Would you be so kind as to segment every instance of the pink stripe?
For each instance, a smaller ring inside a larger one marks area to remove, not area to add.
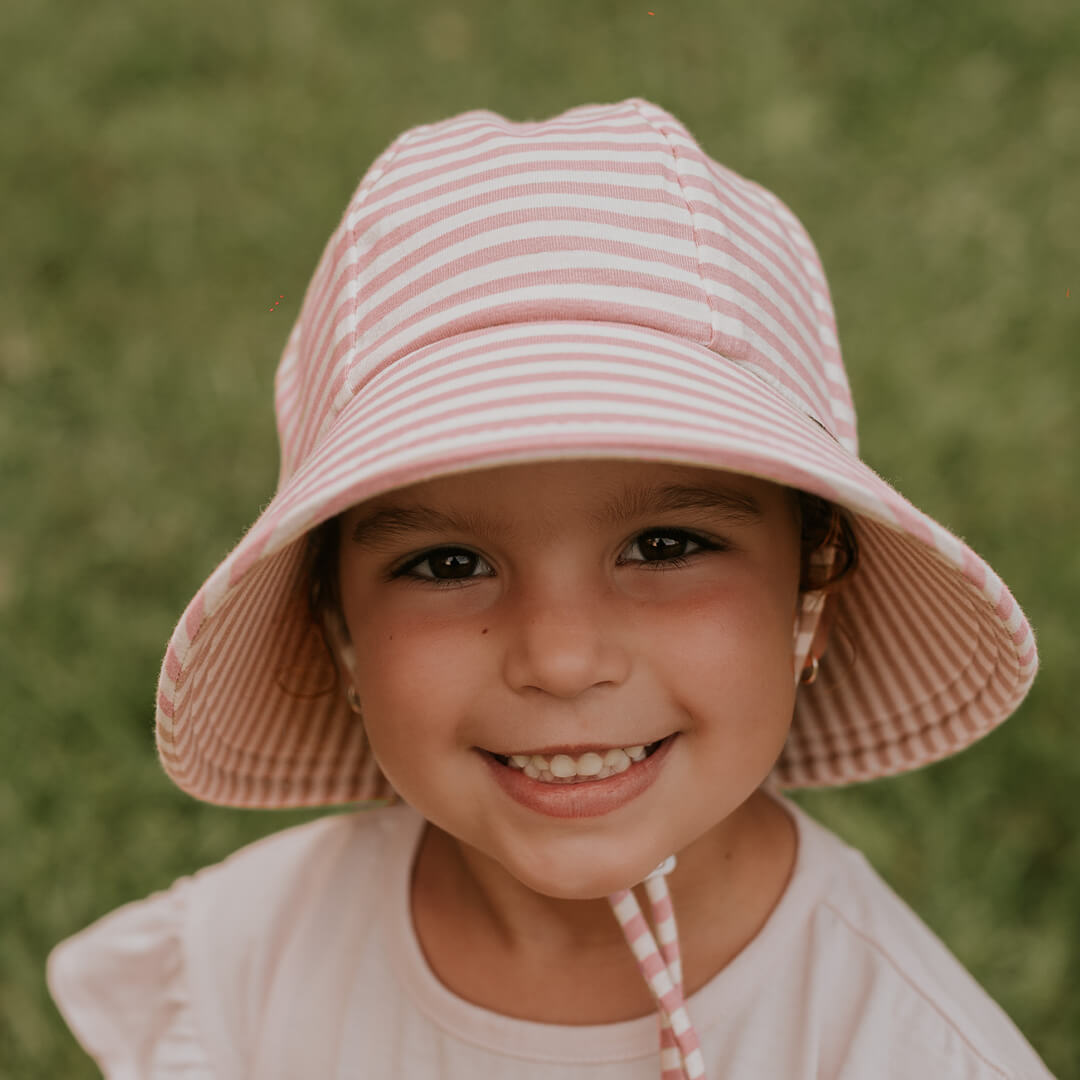
[[[175,683],[179,677],[182,667],[170,642],[166,655],[164,663],[165,670],[169,677]]]
[[[673,917],[673,908],[669,894],[664,894],[654,899],[650,897],[654,920],[657,924]]]
[[[624,934],[631,943],[635,942],[649,934],[649,929],[642,914],[639,911],[623,924]]]
[[[205,584],[195,596],[184,615],[185,628],[190,642],[194,642],[204,618],[204,598]]]
[[[653,979],[659,975],[661,971],[667,971],[667,966],[659,953],[654,950],[649,953],[638,963],[646,978],[651,984]]]

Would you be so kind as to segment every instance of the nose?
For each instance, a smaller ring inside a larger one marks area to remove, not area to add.
[[[544,582],[521,592],[507,612],[502,639],[506,645],[504,674],[509,685],[516,690],[534,688],[556,697],[573,699],[592,687],[605,684],[616,686],[626,681],[632,669],[632,652],[626,616],[626,602],[610,589],[570,582],[564,576],[560,583]]]

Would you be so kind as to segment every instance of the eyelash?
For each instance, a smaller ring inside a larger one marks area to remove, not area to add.
[[[668,571],[686,566],[692,556],[709,551],[728,550],[728,544],[711,541],[700,535],[686,530],[658,528],[639,532],[633,539],[633,544],[648,536],[655,537],[680,538],[698,545],[704,550],[658,562],[649,563],[642,560],[628,560],[640,563],[651,571]],[[403,578],[440,588],[460,587],[478,579],[474,577],[458,579],[445,579],[429,578],[412,572],[413,568],[422,564],[439,552],[464,552],[484,561],[481,556],[464,547],[454,546],[446,546],[430,549],[412,558],[402,566],[387,575],[388,580]]]

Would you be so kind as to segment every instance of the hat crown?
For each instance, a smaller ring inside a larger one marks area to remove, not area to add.
[[[634,97],[615,104],[578,106],[544,122],[517,123],[484,109],[405,131],[378,157],[365,174],[321,256],[277,371],[275,399],[282,454],[280,483],[293,474],[327,432],[343,406],[362,386],[402,358],[436,342],[499,324],[567,320],[624,323],[655,329],[712,350],[719,363],[737,363],[768,383],[798,410],[814,419],[851,453],[857,453],[855,414],[838,344],[831,297],[817,251],[795,214],[771,192],[710,159],[679,120],[649,101]]]

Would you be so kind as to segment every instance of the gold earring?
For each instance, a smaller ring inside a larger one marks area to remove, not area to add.
[[[351,710],[359,716],[362,716],[361,703],[355,688],[349,684],[345,694],[347,702]]]
[[[804,685],[810,685],[816,680],[819,670],[819,658],[815,656],[811,658],[811,664],[803,668],[800,677],[800,682]]]

